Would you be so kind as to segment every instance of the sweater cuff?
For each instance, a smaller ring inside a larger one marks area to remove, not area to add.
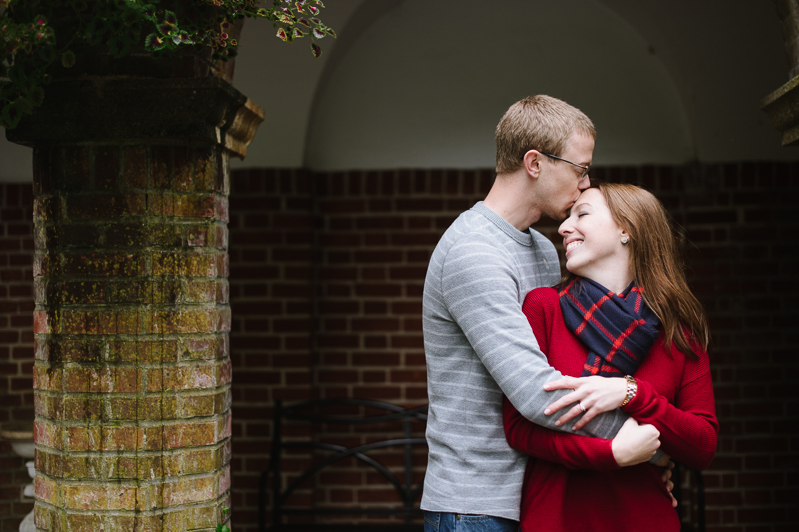
[[[595,458],[596,470],[611,470],[620,469],[620,467],[613,456],[612,447],[612,440],[608,439],[604,439],[598,453]]]
[[[652,392],[651,385],[646,382],[636,378],[637,390],[635,396],[624,406],[619,408],[625,412],[631,414],[638,411],[647,404],[646,396]]]

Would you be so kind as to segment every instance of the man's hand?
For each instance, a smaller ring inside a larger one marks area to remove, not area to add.
[[[665,468],[670,465],[674,468],[674,464],[670,460],[670,456],[662,453],[658,460],[652,464],[654,465]],[[664,477],[663,481],[666,482],[671,475],[670,472],[666,477],[666,473],[664,471]]]
[[[654,465],[665,467],[661,477],[668,491],[668,493],[671,499],[672,508],[677,508],[678,503],[672,492],[674,485],[671,479],[672,475],[672,471],[675,466],[674,462],[671,461],[669,456],[664,454],[662,458]],[[664,460],[667,462],[664,465]]]
[[[649,424],[640,425],[634,419],[630,418],[625,422],[612,442],[612,450],[614,458],[619,466],[624,467],[646,462],[652,457],[660,446],[659,431]]]
[[[573,430],[579,430],[598,414],[618,408],[625,398],[627,393],[627,384],[625,378],[610,378],[595,376],[578,378],[572,377],[566,377],[544,384],[544,390],[549,391],[560,389],[571,389],[575,391],[564,396],[547,407],[544,411],[544,415],[550,415],[571,404],[577,403],[555,422],[558,427],[584,412],[583,416],[573,426]]]

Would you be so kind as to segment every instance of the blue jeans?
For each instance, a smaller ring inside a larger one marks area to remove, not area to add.
[[[432,512],[424,511],[424,532],[517,532],[520,524],[516,521],[499,517],[484,515],[472,515]]]

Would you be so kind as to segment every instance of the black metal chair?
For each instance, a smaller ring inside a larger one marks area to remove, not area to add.
[[[705,532],[706,528],[705,519],[705,500],[704,483],[702,472],[679,463],[675,463],[672,479],[674,483],[674,487],[672,492],[678,502],[677,510],[682,526],[683,532]],[[684,497],[689,496],[695,494],[696,511],[694,516],[692,500],[686,501],[691,505],[690,512],[690,524],[684,521],[685,505]],[[682,486],[683,474],[687,474],[692,484],[691,489],[691,493],[685,493]]]
[[[261,473],[259,491],[259,532],[266,532],[266,509],[268,476],[272,475],[271,501],[272,517],[271,532],[310,531],[348,531],[356,529],[360,532],[418,532],[420,525],[411,523],[413,517],[422,515],[417,503],[423,484],[413,485],[413,475],[412,450],[414,446],[426,446],[425,438],[412,438],[412,422],[427,420],[427,405],[407,409],[389,403],[363,399],[331,399],[306,402],[285,407],[279,400],[275,403],[272,451],[269,470]],[[308,479],[330,465],[346,458],[354,458],[372,467],[381,474],[399,495],[401,505],[391,508],[355,508],[299,507],[287,505],[287,499]],[[401,422],[404,437],[372,442],[352,447],[313,441],[285,441],[283,437],[283,426],[286,421],[335,425],[365,425],[392,422]],[[283,517],[292,515],[313,516],[324,515],[337,516],[348,515],[371,516],[403,516],[404,524],[292,524],[283,523]],[[283,490],[281,480],[283,451],[295,449],[306,449],[331,453],[305,470]],[[400,479],[389,469],[367,453],[371,451],[393,447],[403,447],[404,478]],[[360,407],[387,412],[381,415],[359,416],[324,415],[325,410],[341,406]]]

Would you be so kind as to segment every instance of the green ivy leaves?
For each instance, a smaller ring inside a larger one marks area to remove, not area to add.
[[[23,115],[32,113],[35,108],[41,105],[44,98],[44,86],[50,81],[45,69],[58,58],[55,50],[56,38],[54,30],[48,24],[48,16],[42,12],[40,2],[35,0],[26,4],[27,10],[19,20],[11,20],[8,13],[20,9],[15,0],[6,0],[3,7],[7,8],[0,20],[0,77],[0,125],[10,128],[16,127]]]
[[[231,532],[231,530],[229,526],[218,523],[215,529],[215,532]],[[222,518],[224,521],[224,516],[229,512],[229,508],[227,507],[223,507],[222,510]]]
[[[6,128],[11,129],[15,128],[18,124],[22,117],[23,112],[17,101],[6,104],[3,108],[2,114],[0,114],[0,121]]]
[[[77,46],[91,46],[104,51],[117,58],[128,55],[137,43],[143,44],[146,50],[155,54],[175,52],[183,46],[206,46],[211,48],[213,60],[227,61],[237,56],[238,44],[231,31],[233,23],[244,18],[264,18],[273,22],[277,30],[277,37],[287,42],[310,36],[312,54],[318,58],[323,50],[314,41],[337,34],[317,17],[324,4],[317,0],[271,0],[272,7],[261,7],[260,0],[0,0],[0,7],[6,8],[0,15],[0,125],[10,129],[16,127],[21,117],[41,105],[44,95],[43,87],[50,82],[50,68],[72,68],[78,59],[74,51]]]
[[[76,60],[76,56],[72,50],[67,50],[62,54],[61,59],[61,63],[63,67],[67,68],[71,68],[75,64]]]

